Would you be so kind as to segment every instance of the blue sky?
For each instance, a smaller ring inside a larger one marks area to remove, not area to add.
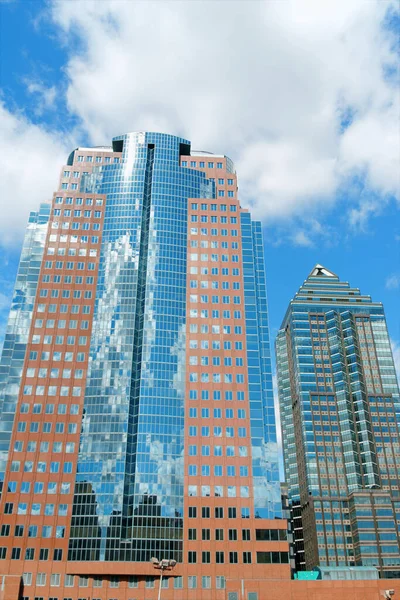
[[[0,106],[0,143],[4,172],[1,191],[0,254],[0,337],[2,341],[24,230],[30,210],[52,197],[60,169],[70,150],[78,145],[107,144],[112,136],[126,131],[147,129],[171,132],[192,139],[193,148],[228,154],[237,165],[241,201],[264,225],[272,342],[290,299],[316,263],[321,263],[384,304],[396,358],[400,362],[400,282],[399,153],[399,17],[396,3],[358,0],[317,3],[312,0],[261,3],[227,2],[127,2],[116,0],[55,1],[0,0],[1,21]]]

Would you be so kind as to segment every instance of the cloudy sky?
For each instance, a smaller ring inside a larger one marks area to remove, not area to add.
[[[192,147],[229,155],[237,165],[241,203],[264,222],[271,330],[274,339],[288,302],[316,262],[323,264],[356,287],[384,302],[395,353],[400,362],[400,327],[399,40],[400,18],[397,2],[368,0],[279,0],[238,2],[227,0],[146,1],[124,0],[0,0],[1,21],[0,122],[1,179],[0,260],[0,340],[4,331],[22,239],[29,211],[52,196],[60,169],[71,149],[79,145],[109,144],[111,137],[128,131],[149,129],[178,134],[192,140]]]

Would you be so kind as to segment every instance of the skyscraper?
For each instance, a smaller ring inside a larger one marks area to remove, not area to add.
[[[310,569],[316,566],[377,566],[382,577],[400,577],[400,414],[399,391],[382,303],[375,302],[322,266],[316,265],[289,305],[276,341],[279,396],[282,427],[285,469],[294,523],[297,567]]]
[[[0,573],[22,576],[24,598],[151,598],[157,575],[150,558],[178,561],[164,580],[163,598],[225,598],[229,589],[236,600],[243,589],[255,600],[266,578],[289,578],[286,522],[282,517],[271,370],[262,229],[238,203],[236,171],[229,157],[191,151],[190,142],[170,135],[139,132],[113,138],[112,147],[74,149],[62,170],[59,187],[52,202],[31,215],[23,248],[1,362],[1,496]]]

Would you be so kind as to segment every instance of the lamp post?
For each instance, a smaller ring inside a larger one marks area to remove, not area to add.
[[[163,574],[165,570],[171,570],[175,567],[176,563],[176,560],[170,559],[165,559],[159,560],[155,557],[151,558],[151,562],[155,568],[160,570],[160,580],[159,585],[158,600],[161,600],[161,592],[162,586]]]

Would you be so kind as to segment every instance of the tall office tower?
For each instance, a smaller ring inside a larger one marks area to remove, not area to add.
[[[297,567],[310,569],[316,566],[377,566],[382,577],[400,577],[400,414],[399,391],[382,304],[374,302],[324,267],[317,264],[289,305],[276,341],[278,380],[285,467],[294,525]]]
[[[78,148],[70,154],[51,205],[31,215],[25,240],[1,363],[1,496],[0,573],[23,577],[23,598],[154,599],[159,574],[150,559],[177,561],[176,566],[164,573],[162,599],[223,599],[231,591],[230,600],[258,598],[267,578],[290,578],[285,520],[282,516],[271,371],[263,247],[261,227],[238,202],[236,173],[229,157],[191,151],[190,142],[167,134],[132,133],[113,139],[112,147]]]

